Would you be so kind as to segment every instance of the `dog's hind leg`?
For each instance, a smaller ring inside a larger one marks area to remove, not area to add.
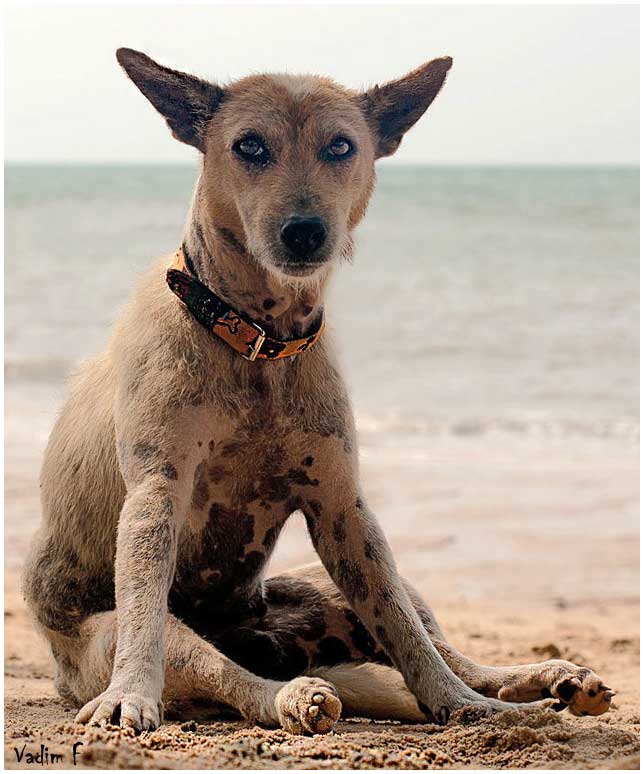
[[[244,717],[271,727],[281,726],[294,733],[324,733],[330,731],[340,714],[341,706],[334,687],[325,680],[315,677],[302,677],[289,681],[268,680],[254,675],[228,658],[173,616],[168,615],[165,632],[165,682],[163,694],[163,702],[198,699],[233,708]],[[74,698],[77,704],[85,704],[77,717],[79,722],[87,722],[93,715],[94,721],[110,721],[112,714],[111,707],[100,694],[110,685],[117,636],[116,613],[111,611],[90,616],[81,627],[79,638],[70,638],[47,632],[58,667],[57,686],[64,698]],[[129,711],[126,704],[120,712]]]
[[[344,663],[333,666],[315,667],[307,673],[332,682],[341,698],[343,717],[362,717],[383,720],[426,723],[428,718],[420,709],[416,699],[407,687],[399,671],[392,667],[373,663]]]
[[[230,633],[222,642],[225,651],[242,659],[245,666],[268,677],[288,677],[297,670],[329,680],[338,691],[345,713],[381,719],[417,721],[426,719],[399,672],[391,667],[390,661],[359,620],[322,566],[316,563],[283,576],[268,579],[265,583],[268,612],[259,629],[244,627]],[[481,694],[511,702],[522,702],[553,696],[568,706],[574,714],[600,714],[608,708],[612,694],[590,670],[562,660],[534,664],[500,667],[480,665],[461,653],[447,641],[431,610],[408,582],[402,581],[424,627],[447,664],[469,687]]]
[[[599,715],[607,710],[614,694],[592,670],[562,659],[555,659],[540,663],[506,666],[489,666],[477,664],[450,644],[440,629],[431,610],[411,585],[404,581],[408,594],[435,646],[449,667],[469,686],[480,694],[510,702],[528,702],[551,697],[556,698],[575,715]]]

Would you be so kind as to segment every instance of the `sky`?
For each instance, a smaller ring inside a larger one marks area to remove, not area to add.
[[[397,78],[429,59],[449,53],[455,61],[445,87],[428,113],[407,136],[391,163],[488,164],[630,164],[639,162],[639,8],[634,5],[532,6],[348,5],[238,6],[197,5],[12,7],[5,11],[5,159],[16,162],[189,162],[198,152],[173,140],[162,119],[122,73],[113,54],[120,45],[142,50],[163,64],[221,82],[259,71],[313,72],[328,75],[355,89]]]

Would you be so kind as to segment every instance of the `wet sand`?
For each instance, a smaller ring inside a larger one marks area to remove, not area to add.
[[[460,436],[387,435],[377,428],[361,428],[363,484],[395,551],[400,568],[429,600],[452,643],[480,662],[495,664],[529,662],[560,656],[593,667],[618,694],[609,712],[598,718],[575,718],[568,714],[507,712],[492,718],[454,717],[446,727],[343,720],[331,736],[307,738],[252,727],[240,721],[209,719],[205,708],[139,737],[113,729],[86,729],[73,724],[74,711],[54,693],[52,661],[29,621],[19,593],[19,569],[28,539],[39,518],[37,478],[40,457],[51,423],[58,390],[42,387],[7,389],[5,579],[5,766],[30,768],[25,755],[39,753],[41,744],[64,757],[58,768],[70,768],[73,742],[82,742],[77,765],[88,768],[307,768],[639,768],[638,456],[634,444],[595,438],[517,438],[469,429]],[[294,517],[280,540],[271,573],[314,559],[302,519]]]

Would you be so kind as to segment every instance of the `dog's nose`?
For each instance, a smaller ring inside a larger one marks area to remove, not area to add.
[[[318,216],[309,217],[291,216],[283,222],[280,233],[282,241],[293,255],[300,259],[310,260],[314,254],[325,242],[327,235],[327,230],[324,221]]]

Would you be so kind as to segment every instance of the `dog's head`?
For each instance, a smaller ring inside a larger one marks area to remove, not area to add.
[[[248,251],[270,271],[291,277],[312,277],[337,257],[351,252],[351,232],[364,213],[373,187],[375,159],[394,153],[406,131],[421,117],[438,93],[452,64],[450,57],[435,59],[400,79],[361,93],[350,91],[328,79],[315,76],[253,75],[223,87],[161,66],[142,53],[122,48],[116,52],[118,61],[135,84],[164,117],[176,138],[203,152],[202,190],[210,223]]]

